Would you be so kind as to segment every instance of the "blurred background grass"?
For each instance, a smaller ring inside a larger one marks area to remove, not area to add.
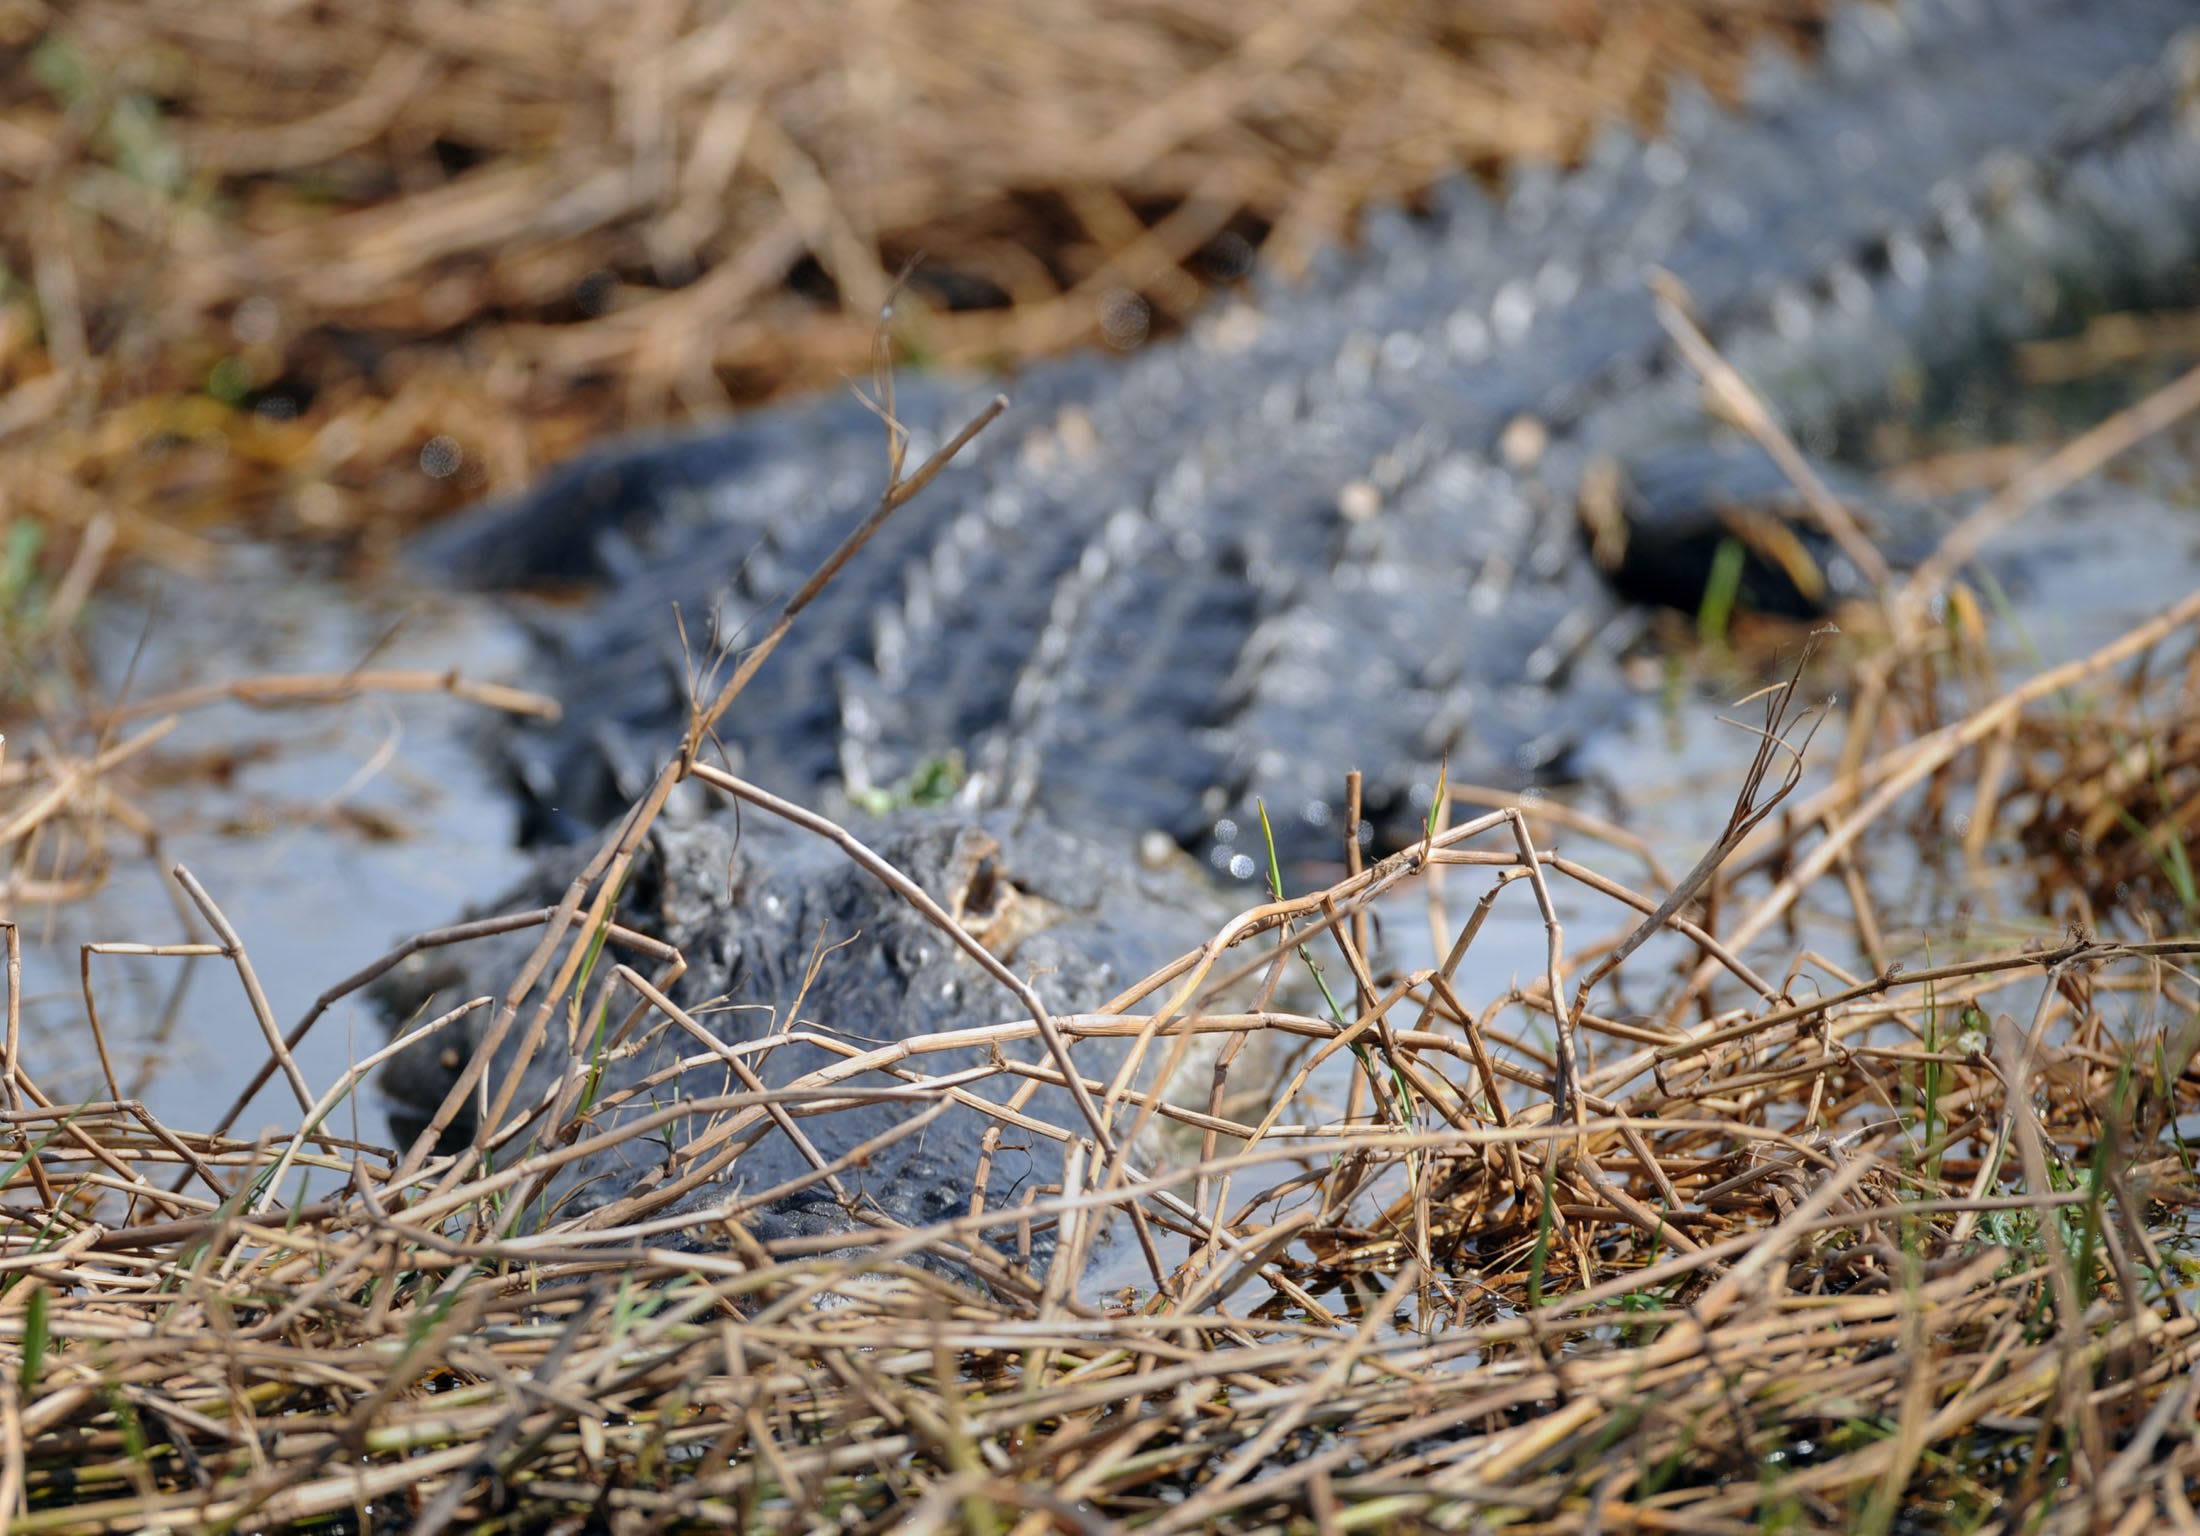
[[[1684,75],[1731,93],[1752,43],[1808,49],[1822,0],[1296,0],[1270,7],[1215,0],[770,0],[215,0],[0,1],[0,511],[17,529],[19,560],[67,569],[88,527],[138,553],[184,561],[208,528],[237,528],[370,555],[430,516],[526,482],[545,465],[612,431],[691,420],[861,372],[892,275],[915,264],[895,325],[910,360],[1003,365],[1097,340],[1130,346],[1170,325],[1259,260],[1287,273],[1370,204],[1409,203],[1444,176],[1572,156],[1601,121],[1655,123],[1668,82]]]

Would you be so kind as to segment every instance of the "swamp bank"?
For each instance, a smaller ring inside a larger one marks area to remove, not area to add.
[[[305,576],[291,552],[212,551],[66,431],[16,443],[48,531],[10,544],[11,720],[0,785],[10,884],[0,1295],[0,1510],[12,1530],[821,1528],[2132,1530],[2194,1523],[2191,1233],[2200,713],[2191,324],[2199,150],[2177,8],[2026,3],[1850,11],[1797,60],[1762,57],[1734,114],[1670,91],[1648,142],[1558,133],[1573,174],[1518,173],[1504,198],[1455,184],[1316,261],[1311,277],[1169,308],[1168,261],[1119,301],[1125,267],[993,316],[1094,315],[1119,351],[1026,368],[1005,417],[947,370],[869,376],[870,402],[801,400],[653,448],[613,447],[419,541],[391,587]],[[883,346],[862,263],[783,135],[807,122],[710,47],[791,48],[779,24],[654,12],[562,98],[540,94],[554,24],[454,37],[426,7],[368,6],[377,62],[347,108],[243,133],[176,76],[94,68],[121,18],[220,75],[241,57],[226,23],[149,3],[4,24],[47,108],[0,156],[82,169],[78,203],[120,228],[153,186],[239,350],[210,433],[167,413],[142,485],[268,487],[307,419],[323,492],[273,497],[333,535],[403,441],[433,500],[549,425],[422,391],[435,366],[312,372],[316,348],[431,307],[577,371],[515,374],[593,408],[725,373],[669,231],[730,262],[696,218],[761,174],[873,357]],[[1352,74],[1403,8],[1369,7],[1364,35],[1294,8],[1123,130],[1158,168],[1211,102],[1241,131],[1272,97]],[[28,262],[52,402],[122,376],[88,360],[119,341],[63,278],[113,248],[46,241]],[[357,198],[432,101],[438,189],[397,178],[379,215],[298,216],[292,165]],[[631,159],[544,173],[484,126],[557,130],[609,101]],[[1183,256],[1293,229],[1183,194],[1139,238]],[[1495,9],[1391,94],[1465,108],[1505,29]],[[306,91],[360,23],[325,18],[267,76]],[[1586,29],[1609,67],[1629,36],[1700,51],[1704,33],[1617,16]],[[200,186],[263,198],[192,238]],[[1178,6],[1153,62],[1222,25]],[[338,232],[349,265],[263,265]],[[913,278],[931,335],[977,332]],[[562,242],[649,229],[648,255]],[[529,311],[526,280],[566,293],[572,314]],[[526,576],[563,594],[470,593]]]

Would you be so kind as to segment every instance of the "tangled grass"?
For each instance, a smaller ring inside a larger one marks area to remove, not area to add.
[[[56,1103],[21,1048],[18,931],[10,924],[0,1127],[0,1514],[11,1532],[201,1529],[1085,1528],[2191,1531],[2200,1457],[2188,1230],[2199,1023],[2192,863],[2198,598],[2049,674],[2000,678],[1957,590],[1941,625],[1896,602],[1846,711],[1817,745],[1783,689],[1751,735],[1749,790],[1684,876],[1580,809],[1458,787],[1422,842],[1335,884],[1248,911],[1096,1015],[1043,1019],[1032,1009],[777,1093],[729,1093],[679,1169],[819,1113],[867,1065],[919,1100],[970,1094],[925,1072],[930,1051],[1053,1034],[1052,1071],[1081,1078],[1098,1124],[1005,1124],[1070,1146],[1063,1185],[926,1230],[762,1244],[740,1199],[674,1216],[642,1195],[542,1228],[525,1194],[557,1161],[602,1149],[584,1111],[527,1132],[517,1161],[403,1147],[333,1133],[376,1061],[314,1084],[290,1052],[338,1001],[420,946],[466,942],[494,924],[428,934],[331,990],[287,1032],[266,1006],[241,936],[194,890],[214,940],[161,952],[228,963],[298,1109],[293,1135],[264,1141],[166,1126],[131,1100]],[[1182,0],[1130,10],[881,6],[853,26],[804,6],[191,7],[164,0],[0,4],[13,115],[0,129],[0,441],[10,454],[9,506],[63,536],[7,549],[9,651],[60,645],[114,549],[185,561],[211,516],[367,541],[531,471],[589,436],[864,367],[887,274],[931,252],[903,337],[940,360],[1015,358],[1106,333],[1128,294],[1161,326],[1261,249],[1285,265],[1368,200],[1409,197],[1435,175],[1569,151],[1596,115],[1648,110],[1667,70],[1731,71],[1735,29],[1797,30],[1806,15],[1674,0],[1592,29],[1585,6],[1483,7],[1480,31],[1425,3],[1241,12]],[[198,696],[172,696],[81,733],[90,748],[0,757],[0,839],[15,900],[67,898],[114,829],[158,847],[125,773]],[[547,913],[533,964],[485,1008],[539,1023],[587,984],[622,869],[675,781],[764,801],[697,759],[769,636],[581,883]],[[2029,889],[2028,924],[1909,934],[1873,871],[1924,867]],[[251,685],[300,697],[386,686],[543,707],[451,676],[350,674]],[[1500,903],[1538,914],[1545,963],[1524,981],[1485,958]],[[1399,968],[1371,937],[1420,900],[1439,961]],[[677,960],[635,935],[634,1006],[655,1022]],[[1131,1036],[1138,1067],[1118,1082],[1079,1070],[1080,1041]],[[2115,451],[2020,476],[2006,514]],[[1282,987],[1312,955],[1331,985],[1321,1007]],[[1045,1226],[1060,1257],[1035,1271],[1023,1236]],[[1151,1162],[1137,1132],[1158,1122],[1180,1154]],[[923,487],[897,463],[881,518]],[[1212,1064],[1203,1095],[1182,1092],[1193,1045]]]
[[[1049,1018],[1020,980],[1002,1022],[857,1055],[813,1080],[665,1111],[694,1136],[664,1154],[675,1173],[834,1108],[867,1069],[919,1102],[952,1098],[1069,1147],[1062,1184],[928,1228],[763,1242],[743,1222],[754,1198],[667,1214],[680,1181],[544,1226],[529,1195],[561,1164],[660,1126],[592,1127],[582,1092],[496,1162],[497,1117],[459,1154],[337,1138],[330,1118],[377,1064],[480,1006],[538,1028],[588,985],[623,870],[674,785],[692,778],[866,851],[843,831],[699,761],[711,728],[833,572],[984,423],[905,475],[695,717],[685,746],[557,908],[425,935],[328,993],[286,1038],[265,1008],[239,936],[193,891],[260,1022],[300,1108],[296,1134],[266,1143],[168,1129],[135,1103],[54,1104],[18,1051],[13,984],[2,1095],[9,1217],[0,1258],[0,1502],[13,1530],[771,1528],[1186,1529],[2132,1530],[2191,1526],[2199,1351],[2182,1214],[2197,1190],[2185,1132],[2200,1092],[2193,897],[2182,849],[2200,595],[2053,672],[2002,685],[1963,623],[1889,628],[1825,781],[1805,794],[1808,713],[1793,682],[1767,694],[1741,798],[1692,871],[1675,879],[1627,833],[1576,809],[1510,797],[1320,891],[1248,910],[1095,1015]],[[409,953],[518,924],[543,926],[533,958],[502,998],[475,998],[319,1087],[287,1053],[332,1003]],[[1865,872],[1874,861],[2025,861],[2052,900],[2030,942],[1940,933],[1903,947]],[[933,1051],[1038,1037],[1048,1050],[1021,1080],[1076,1074],[1094,1117],[1053,1126],[925,1072]],[[1497,903],[1531,905],[1546,933],[1540,974],[1503,976],[1477,950]],[[1437,964],[1399,970],[1370,941],[1369,915],[1419,895],[1439,939]],[[620,966],[637,1010],[681,1024],[663,991],[683,962],[631,935],[656,977]],[[2099,867],[2148,861],[2162,883],[2086,906]],[[1112,1080],[1079,1067],[1079,1041],[1130,1035],[1134,1065]],[[1087,1261],[1110,1232],[1143,1276],[1096,1294]],[[1205,1100],[1169,1091],[1199,1037],[1220,1037]],[[1326,1008],[1296,1009],[1278,982],[1318,954]],[[1640,889],[1554,841],[1557,833],[1645,865]],[[1152,1121],[1197,1149],[1160,1164],[1135,1149]],[[1838,914],[1862,967],[1800,936]],[[1601,913],[1587,943],[1567,935],[1560,909]],[[1052,1266],[1029,1263],[1033,1230],[1053,1232]]]

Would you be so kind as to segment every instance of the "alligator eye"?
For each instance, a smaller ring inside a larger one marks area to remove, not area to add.
[[[967,917],[982,918],[993,913],[1000,899],[1001,875],[998,860],[990,856],[978,862],[964,888],[963,910]]]

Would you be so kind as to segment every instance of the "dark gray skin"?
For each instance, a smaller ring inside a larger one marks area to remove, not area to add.
[[[933,924],[824,839],[750,810],[661,827],[622,892],[617,921],[677,945],[690,965],[670,995],[729,1043],[753,1042],[792,1028],[860,1046],[1029,1017],[1026,1007]],[[1039,993],[1052,1013],[1093,1010],[1200,938],[1220,916],[1216,892],[1180,867],[1148,871],[1095,844],[1002,812],[985,818],[909,811],[856,829]],[[760,1239],[849,1231],[866,1213],[921,1226],[966,1213],[987,1114],[960,1104],[840,1178],[850,1199],[844,1207],[822,1183],[744,1218]],[[653,1013],[641,1048],[611,1056],[587,1122],[592,1135],[660,1106],[743,1091],[728,1068]],[[384,988],[384,1005],[406,1018],[504,987],[540,935],[533,929],[414,962]],[[568,1215],[687,1172],[693,1163],[666,1151],[689,1143],[723,1113],[677,1122],[595,1160],[551,1186],[551,1199]],[[381,1078],[402,1136],[424,1125],[489,1025],[486,1009],[465,1020],[466,1033],[400,1057]],[[1060,1183],[1062,1144],[1010,1127],[989,1178],[988,1209],[1011,1208]],[[774,1187],[810,1172],[813,1166],[780,1127],[768,1125],[728,1172],[686,1203],[706,1204]],[[822,1158],[834,1160],[926,1107],[907,1101],[861,1103],[796,1119]],[[820,1045],[796,1041],[747,1059],[765,1085],[778,1088],[842,1058]],[[554,904],[583,859],[569,850],[546,857],[539,878],[498,907]],[[526,1068],[517,1102],[531,1105],[553,1094],[574,1057],[561,1037]],[[988,1065],[989,1053],[968,1048],[925,1056],[910,1065],[931,1078]],[[1053,1126],[1083,1128],[1065,1089],[1042,1087],[1028,1111]],[[1094,1039],[1074,1046],[1081,1071],[1104,1081],[1122,1060],[1119,1043]],[[1005,1101],[1022,1080],[1005,1072],[966,1086],[991,1102]],[[1037,1039],[1001,1045],[1001,1058],[1035,1064],[1050,1059]],[[679,1061],[693,1061],[677,1078],[629,1097],[626,1092]],[[905,1086],[877,1071],[850,1080],[852,1088]],[[517,1040],[504,1046],[493,1081],[508,1080]],[[615,1025],[637,998],[620,991],[608,1016]],[[612,950],[598,971],[623,958],[647,975],[657,968]],[[473,1135],[470,1116],[453,1128],[454,1143]]]
[[[723,733],[738,772],[808,804],[893,787],[931,761],[958,754],[990,803],[1042,806],[1067,824],[1132,835],[1158,829],[1242,880],[1259,874],[1254,801],[1269,806],[1285,858],[1334,857],[1344,772],[1366,772],[1369,815],[1388,836],[1411,834],[1444,761],[1456,779],[1514,784],[1555,775],[1622,693],[1614,661],[1648,602],[1695,607],[1727,500],[1755,501],[1783,480],[1733,442],[1706,437],[1697,383],[1672,357],[1647,289],[1655,268],[1680,277],[1712,339],[1760,384],[1808,448],[1833,452],[1906,382],[1993,363],[1995,346],[2091,307],[2173,296],[2189,283],[2200,220],[2200,158],[2165,47],[2195,17],[2188,0],[2005,0],[1861,8],[1834,30],[1820,72],[1767,63],[1747,114],[1728,118],[1681,92],[1666,139],[1646,148],[1616,136],[1572,176],[1524,175],[1503,207],[1459,187],[1432,219],[1379,218],[1302,285],[1223,305],[1181,337],[1127,359],[1086,356],[1034,368],[1015,383],[1013,411],[895,520],[805,615]],[[545,616],[545,668],[568,705],[564,724],[514,736],[509,753],[539,837],[584,835],[648,780],[686,713],[692,656],[716,633],[751,636],[876,497],[884,458],[876,418],[841,396],[752,415],[726,431],[596,454],[430,541],[425,563],[476,582],[609,582],[585,611]],[[1599,571],[1576,528],[1573,489],[1601,455],[1629,470],[1631,534],[1615,567]],[[909,375],[899,385],[902,419],[941,434],[968,418],[991,388]],[[1806,607],[1774,571],[1758,567],[1743,601],[1764,609]],[[1522,417],[1543,424],[1540,456],[1500,451]],[[1836,593],[1857,578],[1833,561]]]
[[[1304,284],[1229,305],[1133,359],[1074,357],[1019,380],[1016,411],[893,521],[807,612],[724,724],[734,769],[779,793],[830,808],[956,754],[972,771],[968,803],[1037,810],[1094,837],[1074,854],[1009,855],[1019,879],[1074,868],[1089,905],[1016,952],[1018,966],[1051,965],[1050,1005],[1079,1008],[1197,938],[1163,919],[1197,899],[1147,891],[1127,850],[1156,829],[1239,880],[1264,871],[1254,806],[1271,807],[1284,860],[1335,856],[1344,772],[1365,770],[1370,818],[1392,836],[1416,825],[1438,772],[1509,784],[1555,774],[1620,693],[1617,661],[1647,602],[1695,606],[1728,502],[1759,504],[1780,479],[1734,442],[1706,436],[1696,382],[1672,361],[1645,288],[1653,268],[1681,278],[1712,341],[1757,383],[1810,451],[1833,454],[1907,384],[1990,363],[1996,347],[2093,307],[2185,296],[2200,240],[2200,147],[2168,48],[2190,0],[2016,0],[1858,10],[1835,29],[1820,73],[1768,64],[1739,119],[1683,97],[1660,144],[1608,143],[1571,177],[1524,176],[1502,208],[1462,187],[1430,219],[1379,218]],[[512,737],[508,753],[539,839],[581,836],[628,803],[674,744],[710,634],[752,635],[872,503],[884,460],[876,420],[854,400],[835,398],[755,414],[727,431],[597,454],[428,541],[423,563],[479,584],[603,583],[585,611],[545,616],[545,672],[568,705],[564,724]],[[746,903],[719,900],[725,829],[715,821],[661,832],[673,895],[648,924],[696,953],[683,993],[785,1004],[825,915],[866,937],[806,1011],[851,1032],[894,1039],[1016,1011],[911,925],[912,914],[827,849],[755,841],[740,860]],[[966,1202],[978,1137],[933,1130],[860,1181],[887,1213],[927,1221]],[[1576,493],[1599,460],[1618,463],[1628,535],[1593,559],[1576,523]],[[911,376],[898,386],[902,419],[950,431],[991,389]],[[774,1132],[738,1168],[751,1190],[800,1170]],[[1772,610],[1809,607],[1776,570],[1753,569],[1743,602]],[[781,1231],[841,1230],[847,1216],[810,1198],[773,1211]],[[421,1064],[392,1092],[424,1104],[448,1078]],[[470,963],[483,991],[508,974],[518,944]],[[1023,1187],[1059,1177],[1056,1149],[1034,1143]],[[902,1111],[871,1107],[830,1143],[843,1148]],[[649,1173],[631,1163],[592,1169],[598,1193]],[[929,823],[903,852],[936,869]],[[716,1014],[736,1034],[759,1015]]]

